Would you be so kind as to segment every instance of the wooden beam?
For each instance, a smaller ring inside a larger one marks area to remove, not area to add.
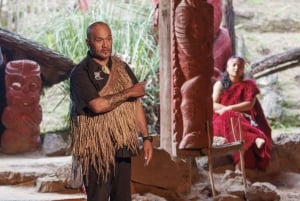
[[[170,36],[171,30],[170,25],[171,27],[171,14],[170,10],[171,6],[170,0],[160,0],[159,3],[159,41],[160,73],[160,135],[161,147],[167,151],[168,153],[172,154],[172,131],[171,98],[171,40]]]
[[[255,62],[251,64],[251,72],[255,78],[263,76],[270,74],[290,68],[292,68],[296,66],[300,63],[300,47],[296,48],[294,48],[284,52],[278,54],[272,55],[261,60]]]
[[[4,29],[0,28],[0,45],[3,50],[8,50],[14,53],[13,58],[16,59],[27,59],[32,60],[38,63],[41,67],[42,74],[43,80],[43,85],[51,85],[67,79],[70,72],[74,64],[72,60],[58,53],[35,42],[22,37],[19,35],[8,31]]]

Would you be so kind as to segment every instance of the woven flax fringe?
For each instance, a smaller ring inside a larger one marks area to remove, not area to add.
[[[134,153],[137,153],[137,148],[138,130],[136,124],[136,107],[137,101],[133,101],[131,102],[126,102],[109,112],[94,116],[82,115],[76,117],[71,120],[71,132],[73,148],[72,152],[73,156],[79,158],[82,165],[84,175],[88,176],[90,166],[93,166],[103,181],[107,181],[108,176],[110,173],[111,169],[115,164],[115,154],[116,150],[125,146]],[[124,67],[124,63],[113,56],[113,65],[109,80],[104,88],[99,93],[99,95],[103,96],[116,93],[124,89],[132,86],[132,83]]]

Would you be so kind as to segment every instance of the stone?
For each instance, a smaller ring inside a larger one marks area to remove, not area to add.
[[[58,156],[65,155],[67,150],[67,146],[68,146],[61,135],[53,133],[54,134],[50,133],[52,134],[45,134],[43,142],[43,150],[47,156]]]
[[[273,150],[277,156],[278,169],[277,172],[280,171],[288,171],[300,173],[300,156],[297,154],[293,154],[295,153],[299,153],[300,151],[300,135],[298,134],[293,133],[287,134],[282,133],[273,136],[274,146]]]
[[[47,176],[45,177],[41,177],[36,180],[36,187],[38,192],[44,192],[42,193],[51,192],[61,192],[65,191],[64,182],[63,182],[55,176]]]
[[[225,194],[221,194],[215,197],[214,200],[215,201],[241,201],[245,200],[240,198],[240,197],[234,195],[223,193]]]
[[[151,193],[147,193],[143,195],[135,194],[132,195],[132,200],[139,201],[167,201],[166,199],[159,196],[155,195]]]
[[[34,182],[37,177],[34,173],[28,173],[12,172],[6,171],[8,172],[0,172],[0,185],[14,185],[18,184],[18,185],[32,182],[33,180]]]
[[[253,183],[248,189],[247,187],[247,200],[250,201],[278,201],[280,200],[280,196],[277,194],[276,189],[277,189],[276,186],[266,182],[255,182],[257,183]]]
[[[191,167],[190,161],[177,158],[171,158],[169,153],[162,149],[154,149],[153,158],[149,166],[144,167],[144,154],[142,149],[140,154],[132,159],[132,183],[133,193],[136,192],[142,193],[151,192],[155,194],[166,198],[169,200],[175,200],[180,193],[185,194],[190,190],[191,180],[190,171],[194,172],[193,178],[199,178],[198,171],[193,171],[194,166]]]

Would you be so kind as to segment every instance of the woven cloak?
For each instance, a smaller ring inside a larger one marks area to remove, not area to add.
[[[72,118],[71,123],[72,151],[73,157],[79,159],[82,165],[83,170],[83,174],[88,176],[90,166],[93,166],[103,181],[106,181],[111,169],[115,164],[115,154],[116,150],[126,147],[135,155],[138,151],[137,141],[138,137],[138,130],[136,122],[136,101],[128,101],[118,106],[114,110],[96,115],[80,115],[75,118]],[[125,64],[118,57],[112,56],[112,66],[109,78],[103,89],[99,92],[99,96],[104,96],[114,94],[132,86],[133,84],[125,68]]]

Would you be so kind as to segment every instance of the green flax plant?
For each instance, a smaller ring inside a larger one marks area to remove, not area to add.
[[[85,44],[86,34],[86,27],[91,23],[95,21],[103,21],[109,24],[112,30],[114,42],[113,53],[119,56],[129,63],[139,81],[146,81],[146,89],[147,95],[141,100],[146,109],[146,113],[150,132],[159,133],[157,129],[159,112],[158,87],[159,89],[158,73],[159,65],[158,48],[151,33],[152,21],[152,7],[151,3],[143,1],[127,3],[123,3],[119,1],[110,1],[98,0],[97,4],[91,5],[89,12],[81,12],[76,9],[69,9],[67,14],[57,13],[52,18],[51,22],[41,29],[35,37],[35,40],[48,47],[61,53],[67,57],[71,58],[76,64],[86,55],[87,49]],[[69,89],[68,80],[66,80],[62,87],[66,95],[69,95]]]

